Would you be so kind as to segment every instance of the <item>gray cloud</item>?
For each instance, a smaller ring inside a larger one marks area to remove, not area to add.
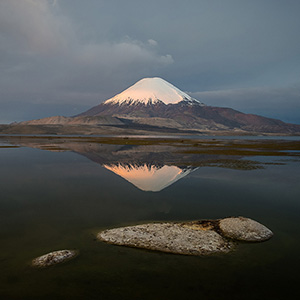
[[[0,4],[0,33],[1,81],[0,85],[1,93],[1,102],[17,102],[22,101],[32,103],[43,103],[51,101],[52,104],[56,104],[69,102],[75,105],[80,101],[84,101],[86,105],[92,105],[99,100],[99,95],[107,96],[113,88],[120,87],[125,76],[130,80],[135,80],[145,74],[173,63],[173,58],[170,54],[162,55],[158,53],[158,44],[154,39],[149,39],[144,42],[132,39],[126,36],[120,40],[99,42],[91,41],[83,43],[76,34],[69,19],[62,16],[56,2],[52,2],[45,0],[3,0]],[[97,91],[97,95],[89,96]]]
[[[199,92],[189,93],[189,94],[210,106],[231,107],[246,113],[252,113],[270,117],[273,118],[279,118],[287,122],[296,123],[300,123],[300,83],[287,87],[282,87],[272,88],[268,87],[252,88],[236,89],[213,91]]]
[[[53,55],[58,53],[56,52],[66,51],[68,44],[72,38],[72,30],[70,25],[67,20],[61,16],[57,15],[46,0],[24,0],[20,1],[16,0],[3,0],[0,4],[0,10],[1,46],[1,51],[9,50],[10,54],[15,56],[19,55],[24,56],[37,55]]]
[[[143,77],[160,76],[182,89],[194,92],[226,90],[228,102],[233,108],[240,109],[246,108],[249,112],[264,113],[272,101],[267,99],[276,99],[277,106],[286,109],[274,111],[273,115],[285,120],[296,119],[294,106],[298,107],[298,99],[289,92],[292,90],[282,88],[281,96],[267,96],[262,87],[267,86],[274,91],[279,86],[290,86],[300,78],[300,39],[299,35],[300,21],[299,14],[300,4],[299,0],[217,0],[213,1],[201,0],[191,0],[187,2],[176,0],[131,0],[127,1],[113,0],[109,1],[89,0],[0,0],[0,7],[0,113],[0,122],[19,120],[58,114],[72,115],[74,111],[84,110],[116,94]],[[248,97],[252,99],[261,99],[253,107],[237,97]],[[217,92],[208,96],[217,103]],[[244,90],[230,95],[227,90]],[[22,107],[22,112],[16,112],[14,119],[14,110]],[[259,91],[254,95],[253,90]],[[13,104],[15,109],[11,111]]]

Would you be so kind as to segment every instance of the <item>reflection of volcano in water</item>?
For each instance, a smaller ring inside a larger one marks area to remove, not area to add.
[[[158,166],[144,163],[139,165],[133,164],[123,164],[119,163],[117,164],[103,165],[105,168],[111,171],[125,179],[134,185],[138,188],[144,191],[151,191],[155,192],[160,191],[165,188],[169,186],[178,180],[184,177],[194,170],[194,168],[182,168],[175,166],[167,166],[169,165]]]
[[[141,145],[138,144],[139,140],[131,140],[131,145],[127,139],[112,139],[110,144],[108,139],[104,138],[104,143],[101,143],[102,138],[86,138],[82,139],[70,138],[62,139],[10,137],[9,140],[12,145],[19,145],[51,151],[72,151],[81,155],[102,166],[108,170],[120,176],[143,191],[160,191],[169,186],[190,173],[198,167],[218,167],[242,170],[251,170],[263,168],[260,162],[244,159],[243,150],[249,156],[249,149],[253,149],[253,142],[236,141],[227,143],[223,141],[198,140],[197,143],[193,142],[181,140],[170,141],[160,140],[156,141],[150,140],[148,141],[140,140]],[[261,144],[262,149],[269,149],[269,144]],[[284,143],[281,149],[286,149]],[[257,156],[257,151],[252,151]]]

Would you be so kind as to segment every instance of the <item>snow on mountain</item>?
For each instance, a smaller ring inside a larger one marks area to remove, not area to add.
[[[183,92],[173,85],[166,81],[161,78],[156,77],[152,78],[146,78],[142,79],[124,91],[109,99],[104,102],[104,104],[129,104],[131,105],[141,103],[145,105],[159,103],[157,102],[162,102],[165,104],[176,104],[182,101],[184,101],[190,104],[196,103],[202,105],[202,103]]]

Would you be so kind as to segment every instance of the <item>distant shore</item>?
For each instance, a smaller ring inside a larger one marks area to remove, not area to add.
[[[191,135],[208,136],[300,136],[300,133],[291,133],[279,132],[275,133],[265,132],[255,132],[233,129],[235,130],[214,130],[186,129],[168,128],[146,125],[142,125],[130,127],[131,126],[105,125],[94,126],[88,125],[31,125],[9,124],[0,124],[0,135],[74,135],[106,135],[110,136],[129,135],[127,136],[135,135],[146,136],[151,135],[155,136],[160,135],[178,136],[179,135],[187,136]]]

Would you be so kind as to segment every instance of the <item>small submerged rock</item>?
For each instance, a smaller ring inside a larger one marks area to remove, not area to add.
[[[39,267],[47,267],[60,263],[64,262],[73,258],[78,255],[78,251],[74,250],[59,250],[57,251],[51,252],[42,256],[38,257],[33,260],[32,261],[32,266]]]
[[[232,217],[230,218],[226,218],[219,221],[219,227],[221,231],[222,235],[223,235],[229,238],[241,241],[254,242],[259,242],[264,241],[269,239],[273,236],[273,232],[265,226],[251,219],[242,217]]]
[[[257,242],[266,240],[272,237],[273,233],[265,226],[251,219],[240,217],[235,217],[218,220],[204,220],[180,223],[154,223],[125,227],[106,230],[98,233],[97,238],[102,241],[113,244],[159,251],[177,254],[194,255],[207,255],[217,253],[226,253],[234,249],[237,241],[253,241]]]

